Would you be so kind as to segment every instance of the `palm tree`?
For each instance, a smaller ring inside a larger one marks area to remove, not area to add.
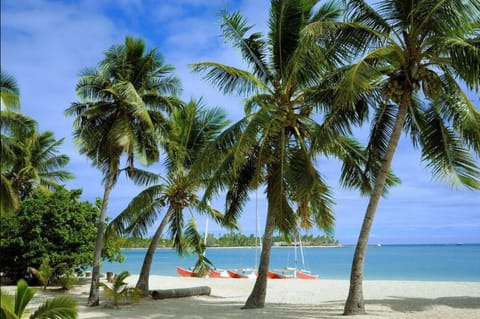
[[[20,104],[19,89],[16,81],[14,77],[0,70],[0,141],[0,156],[2,160],[0,164],[1,171],[0,180],[0,191],[2,194],[2,200],[0,204],[0,215],[13,213],[19,208],[19,199],[12,185],[12,182],[6,175],[7,168],[15,161],[17,157],[14,149],[18,147],[9,143],[16,142],[9,138],[12,130],[17,130],[24,129],[26,134],[36,129],[36,122],[30,118],[17,112],[20,108]]]
[[[343,104],[369,97],[375,113],[368,146],[371,162],[381,162],[381,167],[377,173],[375,185],[369,201],[353,259],[349,293],[344,310],[345,315],[365,313],[362,288],[364,263],[369,234],[386,178],[386,173],[390,168],[402,131],[410,135],[413,145],[421,150],[422,157],[436,178],[448,178],[452,184],[462,184],[471,189],[480,189],[480,172],[473,156],[480,154],[480,114],[462,89],[462,82],[478,93],[480,69],[480,40],[478,33],[480,14],[480,0],[442,0],[438,1],[422,0],[413,1],[395,0],[382,0],[373,7],[361,0],[351,0],[349,4],[349,18],[353,21],[339,30],[337,43],[351,49],[357,48],[355,63],[337,72],[336,95]]]
[[[63,142],[64,138],[57,140],[54,137],[53,132],[49,131],[40,134],[36,131],[29,131],[22,127],[18,129],[11,129],[11,136],[5,136],[5,142],[14,153],[15,157],[5,166],[5,175],[11,183],[13,189],[20,200],[24,199],[32,192],[35,187],[39,187],[48,192],[57,189],[62,186],[61,182],[74,178],[72,174],[62,169],[69,163],[69,157],[64,154],[59,154],[58,148]]]
[[[104,178],[104,191],[102,207],[97,229],[97,236],[92,273],[92,280],[88,305],[95,306],[99,304],[98,282],[100,273],[100,263],[104,234],[104,226],[110,193],[120,173],[124,170],[128,177],[140,184],[147,184],[155,180],[155,176],[135,167],[134,158],[140,159],[147,165],[159,160],[159,152],[156,139],[156,131],[160,130],[164,117],[162,111],[174,109],[178,102],[174,96],[179,90],[179,80],[170,73],[175,69],[171,66],[164,64],[161,56],[154,48],[146,53],[144,40],[127,37],[124,44],[112,46],[105,54],[105,58],[101,61],[96,69],[88,69],[83,72],[77,85],[77,94],[82,102],[74,103],[66,110],[66,115],[75,116],[74,128],[74,136],[81,152],[91,159],[94,166],[102,171]],[[126,156],[126,167],[121,169],[120,162],[122,156]]]
[[[358,112],[354,107],[343,113],[330,108],[325,103],[316,103],[317,80],[336,63],[335,52],[316,45],[304,30],[307,25],[315,24],[319,30],[322,24],[329,26],[336,23],[342,9],[331,2],[318,6],[319,1],[275,0],[271,2],[268,38],[264,39],[260,33],[247,34],[252,28],[239,13],[223,13],[221,26],[225,38],[241,51],[243,57],[253,71],[248,71],[214,62],[203,62],[192,65],[195,71],[206,72],[205,78],[226,93],[237,93],[249,96],[245,103],[246,116],[230,127],[207,149],[208,159],[204,169],[213,166],[216,176],[206,190],[206,197],[223,189],[226,182],[228,189],[226,219],[236,220],[248,198],[248,192],[265,185],[268,208],[257,280],[244,308],[259,308],[264,306],[266,293],[267,279],[273,232],[277,228],[285,234],[296,230],[298,222],[305,228],[315,225],[329,232],[334,223],[330,190],[315,167],[317,157],[321,155],[336,156],[344,160],[344,181],[351,174],[363,176],[362,162],[364,158],[360,145],[342,134],[351,132],[349,118],[354,118]],[[314,108],[323,111],[323,124],[317,123],[312,116]],[[350,180],[350,186],[362,185],[367,191],[369,180]]]
[[[182,233],[184,226],[184,217],[186,209],[203,212],[219,220],[221,214],[200,200],[199,192],[205,183],[204,172],[192,169],[192,165],[196,162],[202,150],[226,125],[225,114],[219,108],[206,109],[203,105],[201,100],[192,100],[183,107],[172,111],[169,120],[168,131],[162,142],[165,148],[165,156],[166,177],[160,178],[162,183],[151,186],[144,190],[133,199],[125,210],[121,213],[108,226],[117,233],[130,233],[135,236],[143,236],[160,215],[163,208],[167,206],[167,210],[160,224],[154,234],[148,248],[136,287],[142,290],[144,296],[149,294],[149,274],[154,255],[159,241],[167,225],[176,247],[181,253],[183,249]],[[195,228],[190,222],[189,233],[189,238],[195,238]],[[201,257],[201,248],[196,250]],[[198,244],[198,240],[192,240]]]
[[[21,319],[26,311],[25,311],[28,304],[36,293],[34,289],[30,288],[26,282],[22,279],[17,284],[16,294],[13,296],[2,290],[0,292],[0,318]],[[78,317],[78,311],[77,302],[70,297],[63,296],[65,297],[56,297],[47,300],[43,303],[30,315],[29,319],[74,319]]]

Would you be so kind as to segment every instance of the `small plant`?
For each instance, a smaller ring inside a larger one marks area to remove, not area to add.
[[[35,289],[29,287],[25,280],[21,279],[17,284],[17,289],[15,295],[12,295],[0,289],[0,319],[21,319],[26,312],[25,310],[28,304],[36,293]],[[48,299],[42,304],[30,315],[29,319],[74,319],[78,317],[78,308],[77,303],[73,298],[65,296]]]
[[[78,282],[78,278],[74,271],[70,269],[67,269],[67,270],[63,272],[57,277],[56,282],[57,285],[61,286],[62,289],[66,290],[70,290],[73,286],[74,284]]]
[[[50,267],[50,261],[48,257],[44,257],[40,266],[38,270],[33,267],[28,267],[27,272],[34,275],[40,282],[43,286],[45,291],[50,282],[54,274],[63,273],[69,266],[65,263],[60,263],[54,267]]]
[[[105,297],[111,299],[113,307],[118,308],[120,300],[123,300],[129,302],[139,302],[141,297],[141,292],[138,288],[128,287],[128,284],[124,281],[130,274],[129,272],[125,271],[117,275],[114,280],[111,286],[107,284],[103,283],[97,283],[97,287],[103,287]]]

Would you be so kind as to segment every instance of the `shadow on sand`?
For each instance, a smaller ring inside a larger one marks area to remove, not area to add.
[[[390,297],[392,299],[370,300],[365,301],[367,305],[380,305],[388,307],[397,312],[419,312],[424,311],[434,306],[441,305],[461,309],[480,309],[480,297],[457,296],[459,297],[442,297],[433,299],[423,298]]]

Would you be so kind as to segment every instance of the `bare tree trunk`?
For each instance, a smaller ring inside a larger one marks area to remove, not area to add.
[[[99,288],[97,287],[100,277],[100,266],[104,235],[104,229],[109,198],[114,183],[115,175],[111,174],[108,179],[105,185],[103,200],[102,205],[101,212],[97,226],[97,234],[93,265],[92,274],[92,279],[91,283],[90,292],[87,304],[89,306],[99,306]]]
[[[242,309],[263,308],[265,304],[267,284],[267,275],[268,271],[272,244],[272,239],[273,233],[275,226],[275,217],[273,213],[269,210],[268,210],[263,241],[259,267],[258,271],[258,275],[253,289],[244,306]]]
[[[163,232],[171,217],[173,213],[173,209],[169,209],[155,233],[151,241],[146,254],[144,260],[140,274],[136,286],[138,288],[142,291],[143,296],[149,296],[149,278],[150,270],[154,255],[159,241]]]
[[[383,192],[386,179],[402,132],[408,109],[411,103],[411,97],[412,93],[411,89],[407,88],[402,98],[396,118],[396,120],[384,158],[380,169],[376,177],[374,188],[369,201],[356,247],[352,264],[349,293],[344,309],[344,315],[349,315],[366,314],[363,295],[363,281],[364,265],[369,236],[378,204]]]

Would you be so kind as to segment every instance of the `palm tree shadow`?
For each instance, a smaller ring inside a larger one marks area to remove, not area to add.
[[[365,304],[378,305],[389,307],[394,311],[403,312],[420,312],[432,307],[440,305],[453,308],[468,309],[480,309],[480,297],[457,296],[453,297],[443,297],[431,299],[423,298],[390,297],[392,299],[369,300]]]

